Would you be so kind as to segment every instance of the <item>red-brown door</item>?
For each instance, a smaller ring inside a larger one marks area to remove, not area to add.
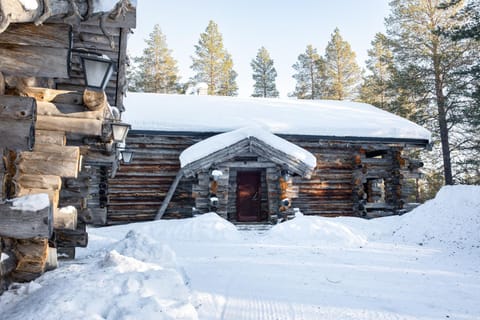
[[[242,222],[252,222],[261,221],[261,171],[239,171],[237,174],[237,221]]]

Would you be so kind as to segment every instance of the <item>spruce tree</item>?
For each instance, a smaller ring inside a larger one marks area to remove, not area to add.
[[[251,62],[251,66],[253,70],[253,74],[252,77],[255,82],[254,87],[254,93],[251,95],[254,97],[278,97],[279,93],[276,88],[275,80],[277,76],[277,73],[274,67],[274,62],[271,58],[268,51],[262,46],[259,50],[255,58]]]
[[[197,45],[195,45],[195,57],[192,58],[193,63],[191,67],[196,73],[193,80],[197,82],[204,82],[208,84],[208,95],[235,95],[238,89],[235,79],[237,75],[233,68],[233,62],[230,54],[224,48],[222,34],[218,31],[218,26],[215,22],[211,20],[208,25],[204,33],[200,33],[200,38]]]
[[[326,48],[325,57],[326,92],[326,98],[329,99],[340,100],[349,99],[354,100],[357,96],[362,74],[360,68],[356,62],[356,55],[352,50],[348,42],[344,41],[338,28],[336,28]]]
[[[147,45],[143,52],[142,56],[134,58],[134,64],[133,71],[131,75],[132,86],[139,91],[161,93],[176,93],[178,88],[178,80],[179,80],[177,64],[176,60],[172,57],[171,52],[168,48],[165,35],[162,32],[158,23],[145,41]]]
[[[296,85],[295,90],[292,95],[295,96],[299,99],[322,99],[324,94],[323,92],[325,73],[325,63],[323,58],[318,54],[316,49],[312,45],[308,45],[305,52],[298,56],[298,61],[293,66],[296,72],[293,77],[296,81]]]

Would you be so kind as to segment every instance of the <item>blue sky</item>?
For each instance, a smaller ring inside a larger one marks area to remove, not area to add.
[[[273,59],[278,74],[277,87],[282,97],[286,97],[288,93],[294,90],[295,82],[292,77],[293,71],[292,67],[300,53],[304,52],[307,45],[312,44],[322,55],[334,29],[338,27],[343,38],[348,41],[357,55],[357,61],[363,68],[371,42],[376,32],[385,32],[384,19],[389,13],[388,0],[382,0],[255,0],[232,1],[210,0],[199,1],[187,0],[168,1],[150,0],[139,0],[137,8],[137,27],[129,39],[129,53],[133,56],[140,55],[145,45],[145,40],[155,24],[159,24],[167,39],[167,43],[177,61],[182,81],[186,81],[193,74],[190,68],[192,62],[191,57],[194,53],[194,46],[211,19],[218,24],[223,37],[225,48],[231,53],[238,76],[239,96],[250,96],[253,90],[252,70],[249,64],[261,46],[265,46]]]

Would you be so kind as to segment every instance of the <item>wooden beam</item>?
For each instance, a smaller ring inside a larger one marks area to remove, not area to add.
[[[2,58],[0,61],[0,70],[6,74],[11,75],[27,77],[69,78],[68,68],[69,50],[61,48],[38,47],[13,44],[0,44],[0,55]]]
[[[163,216],[167,208],[169,203],[172,198],[177,187],[180,181],[183,176],[183,171],[184,170],[180,169],[177,174],[175,178],[175,179],[170,187],[168,192],[163,201],[161,206],[156,215],[155,220],[160,220]]]
[[[0,204],[0,237],[7,237],[19,239],[25,239],[37,237],[48,238],[52,235],[53,227],[53,213],[51,205],[43,209],[35,211],[25,211],[13,209],[11,203]]]
[[[16,44],[25,46],[42,47],[59,48],[68,49],[70,46],[70,26],[66,24],[48,24],[37,26],[32,23],[25,23],[21,24],[14,24],[2,33],[0,33],[0,44]]]

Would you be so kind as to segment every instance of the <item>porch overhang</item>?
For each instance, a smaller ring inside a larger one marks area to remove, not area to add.
[[[269,160],[290,173],[299,175],[305,178],[310,178],[316,165],[316,157],[308,151],[292,143],[269,132],[256,127],[252,128],[248,127],[216,135],[195,144],[185,150],[180,156],[181,167],[185,176],[190,177],[203,170],[207,170],[214,167],[219,164],[228,161],[245,152],[252,153]]]

